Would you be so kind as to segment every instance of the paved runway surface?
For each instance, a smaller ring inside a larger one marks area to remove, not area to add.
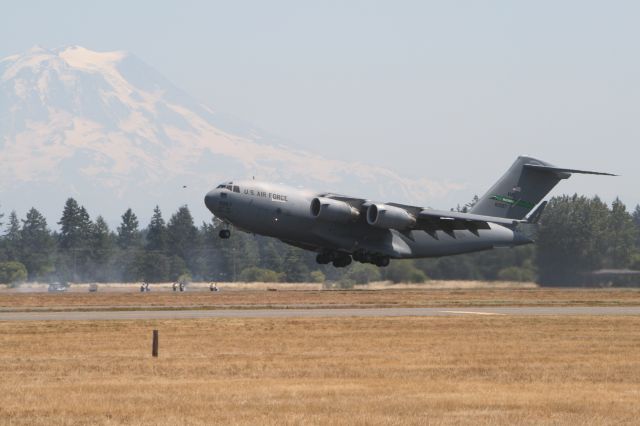
[[[631,307],[538,307],[454,308],[408,308],[324,309],[249,309],[219,310],[168,310],[146,311],[106,311],[34,312],[0,312],[0,321],[86,320],[137,320],[170,319],[225,318],[298,318],[345,317],[393,317],[416,316],[430,317],[439,316],[465,316],[469,315],[488,316],[557,316],[580,315],[594,316],[613,315],[640,315],[640,305]]]

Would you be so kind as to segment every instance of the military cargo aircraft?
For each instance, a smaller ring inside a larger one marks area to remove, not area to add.
[[[229,225],[247,232],[277,238],[288,244],[317,252],[316,260],[320,264],[332,263],[336,267],[345,267],[354,260],[383,267],[389,265],[390,259],[436,257],[479,251],[500,247],[513,247],[534,242],[538,221],[546,204],[542,200],[560,180],[568,178],[574,173],[615,176],[607,173],[560,168],[528,156],[520,156],[500,179],[481,197],[468,213],[438,210],[389,202],[385,203],[327,192],[319,193],[276,184],[247,180],[223,183],[205,195],[205,206],[226,225],[219,235],[223,240],[230,237]]]

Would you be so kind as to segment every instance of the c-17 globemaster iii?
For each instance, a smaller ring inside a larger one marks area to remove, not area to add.
[[[317,252],[316,262],[344,268],[354,260],[386,267],[391,259],[434,257],[479,251],[500,247],[513,247],[534,242],[537,223],[546,204],[542,200],[560,180],[570,177],[572,173],[611,175],[606,173],[560,168],[535,158],[520,156],[501,178],[481,197],[468,213],[445,211],[394,203],[381,203],[366,199],[324,192],[320,193],[280,185],[249,180],[223,183],[205,195],[205,205],[219,219],[244,231],[276,238],[291,245]],[[230,230],[226,228],[220,231],[220,238],[230,238]]]

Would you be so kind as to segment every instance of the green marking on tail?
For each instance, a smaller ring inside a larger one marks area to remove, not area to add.
[[[536,205],[532,203],[524,200],[517,200],[511,197],[499,195],[493,195],[490,199],[508,204],[512,206],[525,208],[531,209]]]

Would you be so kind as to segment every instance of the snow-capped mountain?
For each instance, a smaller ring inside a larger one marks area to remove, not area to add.
[[[96,52],[77,46],[50,50],[36,47],[22,54],[14,55],[0,60],[0,209],[26,209],[35,205],[51,219],[58,218],[65,199],[72,195],[91,212],[104,214],[111,223],[116,223],[120,214],[130,205],[144,219],[155,205],[171,210],[187,202],[199,219],[207,216],[201,201],[204,193],[221,180],[252,177],[303,186],[394,200],[426,203],[431,199],[440,197],[456,186],[419,179],[407,179],[388,169],[324,158],[316,154],[290,149],[269,138],[249,125],[217,112],[197,102],[136,57],[125,52]]]

